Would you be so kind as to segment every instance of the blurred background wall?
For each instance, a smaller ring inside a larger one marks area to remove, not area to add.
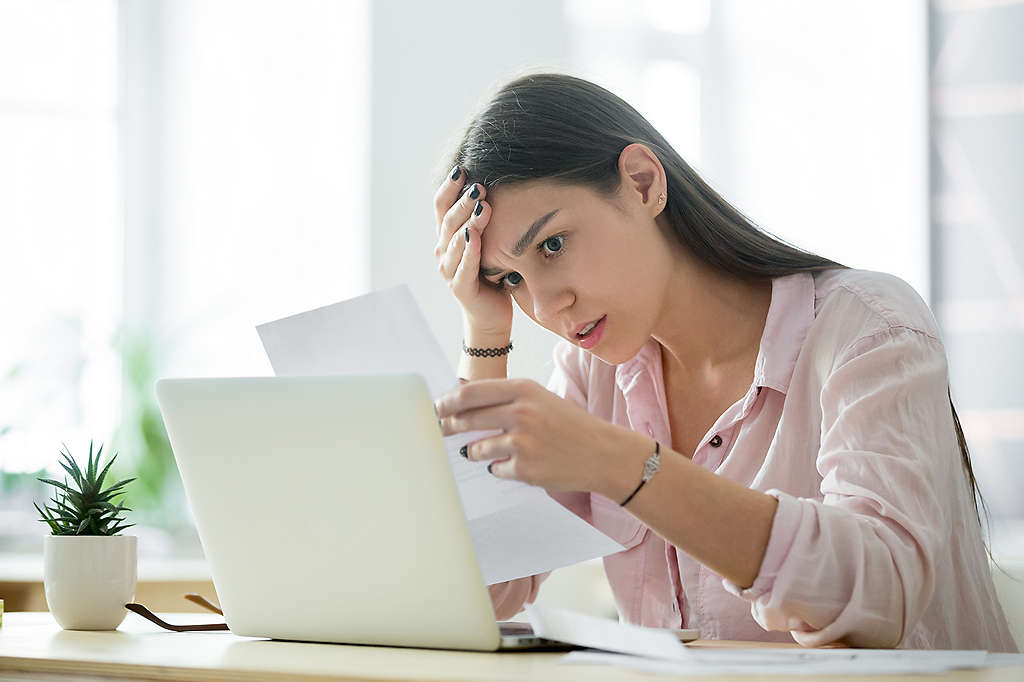
[[[1018,389],[1024,376],[1024,38],[1024,2],[968,2],[948,0],[932,4],[930,15],[931,113],[930,173],[931,180],[933,308],[942,327],[950,361],[951,386],[974,455],[979,483],[993,517],[993,540],[996,547],[1015,547],[1024,555],[1024,525],[1008,520],[1024,518],[1024,401]]]
[[[141,476],[133,503],[143,557],[201,557],[150,387],[157,376],[270,375],[254,325],[386,286],[408,282],[454,365],[461,335],[459,309],[434,270],[431,199],[452,147],[475,108],[503,81],[528,71],[559,70],[589,78],[617,92],[643,112],[710,183],[761,226],[786,240],[855,267],[893,272],[910,282],[935,309],[949,350],[952,388],[990,508],[997,551],[1021,553],[1024,403],[1013,388],[1024,380],[1024,238],[1022,234],[1024,163],[1024,3],[1007,1],[648,0],[637,2],[523,0],[467,6],[394,0],[231,2],[224,0],[0,0],[0,557],[40,552],[42,531],[30,502],[46,497],[37,472],[55,473],[62,440],[79,455],[92,437],[119,451],[120,474]],[[519,315],[515,324],[511,374],[546,380],[554,338]]]

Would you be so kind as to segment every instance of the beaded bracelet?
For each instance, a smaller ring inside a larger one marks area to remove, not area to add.
[[[513,346],[511,342],[507,346],[496,348],[471,348],[466,346],[463,340],[462,347],[463,351],[467,354],[474,357],[499,357],[507,354],[512,350]]]

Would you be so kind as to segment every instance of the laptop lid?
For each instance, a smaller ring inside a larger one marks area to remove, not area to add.
[[[497,650],[500,641],[491,602],[478,567],[428,389],[419,375],[374,376],[278,377],[158,380],[157,398],[226,621],[235,634],[293,640],[480,650]]]

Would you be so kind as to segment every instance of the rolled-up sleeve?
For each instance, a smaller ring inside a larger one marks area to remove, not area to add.
[[[498,620],[508,620],[523,609],[524,604],[533,602],[536,598],[542,583],[549,576],[550,572],[544,573],[490,585],[488,589],[497,621]]]
[[[798,498],[779,490],[766,491],[779,500],[767,549],[756,581],[746,589],[724,580],[727,590],[751,602],[751,614],[766,630],[789,630],[800,645],[815,646],[841,640],[853,646],[897,647],[928,606],[934,592],[935,556],[948,539],[949,515],[942,501],[949,495],[970,495],[961,466],[947,393],[948,377],[945,352],[940,340],[912,328],[892,327],[855,341],[843,350],[821,389],[821,444],[816,458],[822,500]]]

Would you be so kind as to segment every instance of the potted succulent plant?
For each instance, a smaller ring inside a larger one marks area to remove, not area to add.
[[[118,628],[127,613],[124,604],[133,602],[137,578],[137,537],[117,534],[135,524],[124,524],[120,512],[132,511],[121,503],[114,504],[113,498],[125,493],[124,487],[134,479],[125,479],[104,489],[104,478],[116,458],[116,453],[98,474],[102,445],[94,455],[91,441],[88,460],[84,472],[77,464],[65,444],[60,463],[72,479],[71,483],[39,478],[39,480],[56,488],[51,506],[33,504],[53,533],[44,538],[44,589],[49,609],[62,628],[72,630],[110,630]]]

